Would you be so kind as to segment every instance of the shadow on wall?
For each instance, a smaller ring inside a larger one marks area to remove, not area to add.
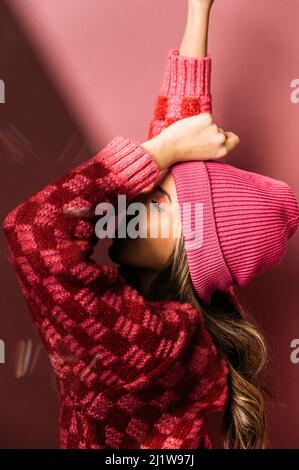
[[[5,86],[5,103],[0,105],[0,172],[2,176],[1,185],[1,223],[10,210],[31,194],[88,158],[91,151],[49,80],[43,68],[36,57],[21,28],[2,0],[0,6],[0,74]],[[7,251],[3,233],[1,229],[1,293],[1,301],[0,336],[5,342],[5,364],[0,364],[0,414],[1,418],[0,448],[54,448],[58,447],[56,423],[57,403],[56,399],[55,380],[48,358],[33,324],[24,300],[20,292],[14,272],[7,259]]]
[[[231,72],[221,91],[219,86],[214,91],[214,108],[219,119],[229,123],[230,128],[241,136],[241,144],[229,157],[229,162],[243,169],[271,175],[279,179],[279,172],[275,173],[275,162],[268,156],[273,154],[273,150],[281,147],[281,153],[283,157],[284,139],[283,132],[288,130],[281,121],[279,103],[287,108],[290,102],[291,91],[290,82],[292,78],[291,74],[288,82],[282,72],[298,61],[298,50],[289,46],[288,40],[276,31],[272,22],[266,25],[264,16],[263,20],[250,26],[252,38],[245,40],[241,40],[236,48],[237,37],[232,34],[225,39],[226,54],[233,63]],[[213,62],[213,77],[222,75],[222,71],[227,65],[227,58],[221,57]],[[281,104],[274,95],[275,90],[280,93],[280,98],[284,98]],[[213,44],[215,51],[220,48],[218,44]],[[252,48],[256,51],[253,57]],[[278,125],[282,133],[277,130]]]

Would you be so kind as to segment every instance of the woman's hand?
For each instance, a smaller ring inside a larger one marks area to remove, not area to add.
[[[211,113],[201,113],[193,116],[178,120],[164,129],[156,136],[143,144],[141,145],[152,154],[161,170],[162,170],[177,162],[196,160],[214,160],[225,156],[239,144],[239,137],[232,132],[225,132],[215,124]]]

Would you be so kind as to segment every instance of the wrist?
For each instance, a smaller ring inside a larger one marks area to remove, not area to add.
[[[158,167],[159,167],[160,171],[167,169],[174,162],[167,146],[161,134],[159,134],[152,138],[141,144],[142,147],[149,152],[156,162]]]
[[[212,7],[212,2],[208,2],[207,0],[188,0],[188,6],[191,12],[196,14],[198,12],[204,14],[209,14]]]

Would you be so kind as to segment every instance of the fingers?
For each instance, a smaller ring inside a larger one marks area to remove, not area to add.
[[[217,133],[218,133],[218,137],[220,144],[224,145],[227,139],[227,137],[226,133],[222,128],[218,128]]]
[[[217,157],[224,157],[238,145],[240,140],[238,136],[234,133],[229,131],[225,132],[222,128],[218,128],[218,140],[220,144],[220,145]]]
[[[222,128],[218,128],[219,132],[225,135],[226,137],[226,133]]]
[[[238,136],[232,132],[226,132],[227,139],[224,145],[225,145],[227,152],[229,152],[231,151],[239,144],[240,140]]]

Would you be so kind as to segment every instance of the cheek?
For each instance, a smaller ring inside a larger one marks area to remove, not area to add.
[[[144,234],[147,229],[147,238],[138,238],[135,240],[127,240],[127,250],[131,249],[131,259],[143,266],[152,269],[160,269],[170,256],[176,244],[178,234],[180,233],[180,225],[179,220],[175,215],[158,211],[156,214],[147,214],[147,224],[144,228]]]
[[[180,228],[179,218],[176,213],[166,213],[153,210],[149,210],[144,216],[139,218],[139,228],[142,229],[142,233],[147,235],[146,237],[133,239],[129,238],[117,240],[115,243],[115,247],[114,251],[117,257],[118,263],[124,263],[133,266],[156,270],[160,269],[170,256],[175,246]]]
[[[133,266],[156,270],[161,268],[164,263],[166,262],[174,247],[174,243],[173,239],[169,238],[164,239],[160,238],[138,238],[134,240],[130,239],[126,239],[123,243],[118,246],[119,261]]]

